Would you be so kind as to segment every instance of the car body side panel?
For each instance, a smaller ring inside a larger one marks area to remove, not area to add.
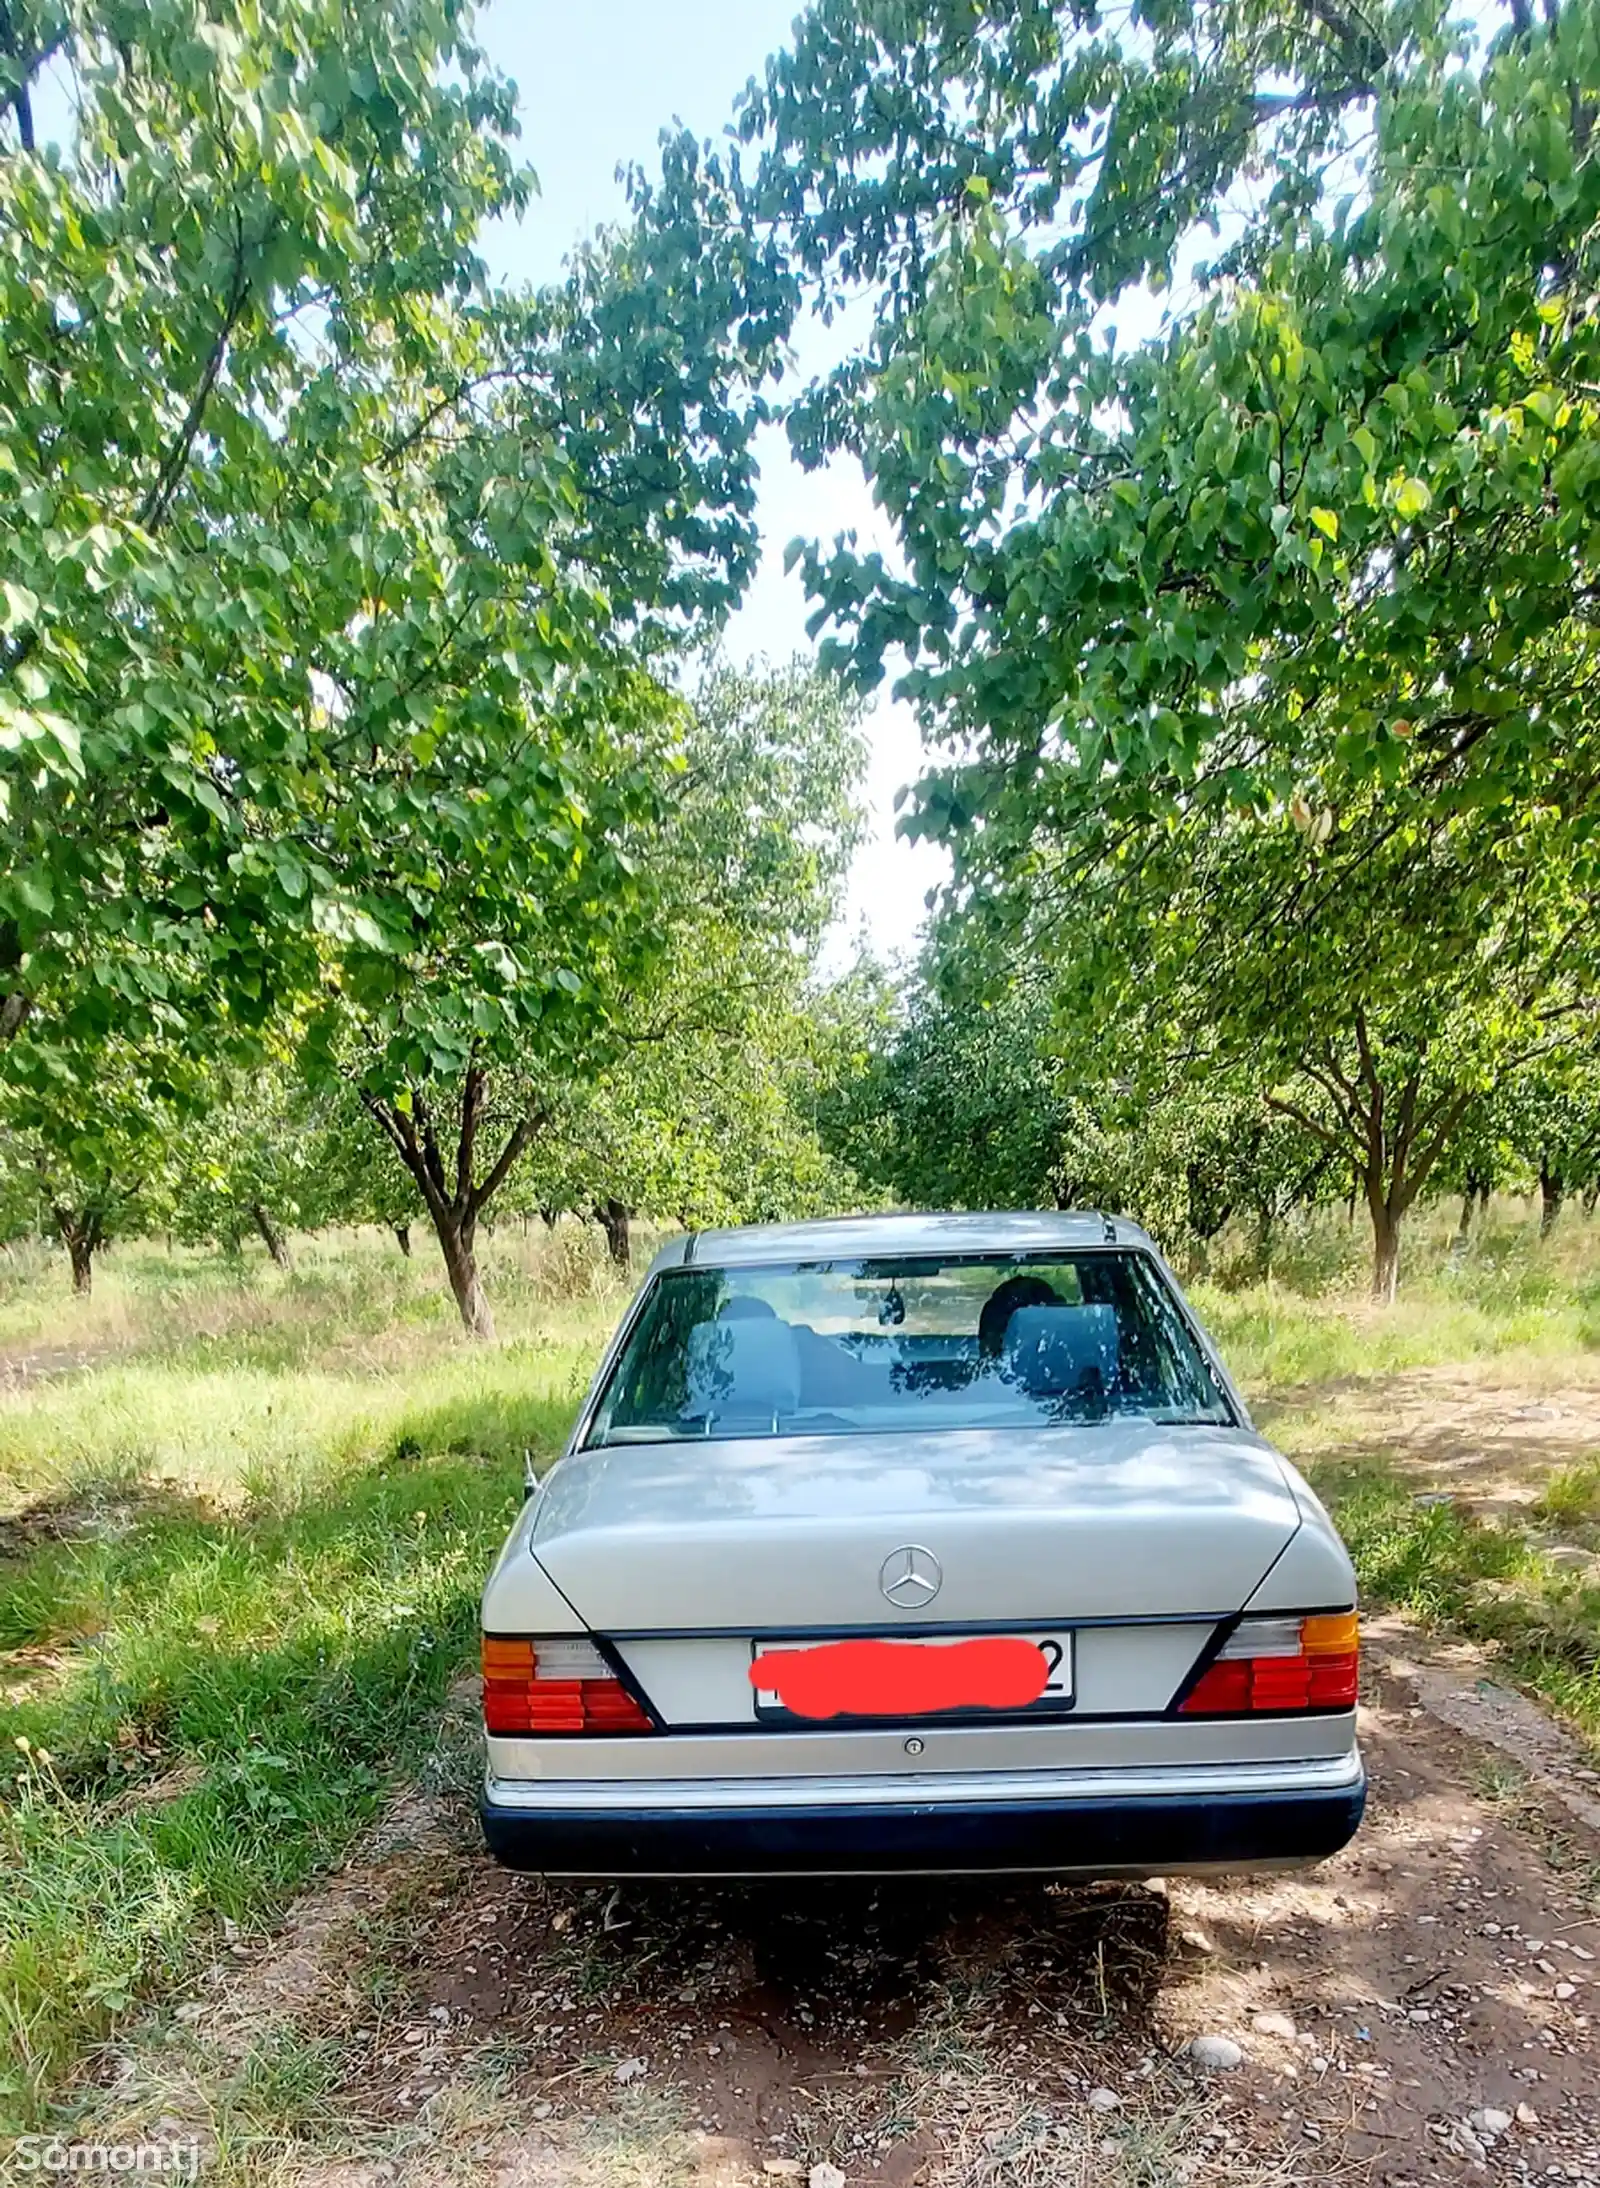
[[[1355,1577],[1348,1554],[1327,1511],[1305,1481],[1287,1461],[1279,1459],[1284,1477],[1296,1500],[1302,1523],[1251,1597],[1247,1608],[1252,1612],[1301,1611],[1356,1602]]]
[[[532,1554],[530,1540],[537,1516],[538,1494],[526,1498],[513,1523],[483,1590],[481,1623],[485,1631],[509,1634],[582,1634],[588,1630],[579,1615]]]

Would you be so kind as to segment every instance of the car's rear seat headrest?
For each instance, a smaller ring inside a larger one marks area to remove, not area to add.
[[[735,1318],[696,1323],[688,1335],[686,1383],[691,1410],[715,1413],[781,1414],[797,1410],[800,1393],[800,1364],[794,1330],[779,1319]]]
[[[1117,1374],[1120,1357],[1120,1341],[1115,1309],[1109,1303],[1024,1307],[1012,1315],[1006,1331],[1006,1358],[1012,1372],[1029,1392],[1040,1395],[1064,1395],[1082,1390],[1086,1376],[1097,1371],[1101,1390],[1109,1390]]]

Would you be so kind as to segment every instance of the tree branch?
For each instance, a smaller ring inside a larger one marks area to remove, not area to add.
[[[471,1214],[475,1217],[504,1181],[515,1163],[547,1121],[545,1111],[535,1108],[528,1111],[513,1130],[484,1181],[470,1192],[468,1204]]]
[[[223,316],[184,420],[135,516],[141,528],[151,531],[159,529],[169,511],[228,350],[231,339],[251,290],[244,272],[244,247],[242,227],[236,210],[233,276]]]
[[[398,1114],[378,1097],[362,1091],[361,1102],[377,1122],[408,1168],[415,1171],[417,1150],[413,1133],[403,1129]]]
[[[1469,1088],[1459,1092],[1444,1110],[1433,1138],[1419,1150],[1415,1165],[1407,1182],[1404,1197],[1400,1204],[1400,1212],[1409,1207],[1422,1189],[1448,1144],[1472,1098],[1473,1090]]]
[[[456,1168],[456,1201],[459,1208],[471,1207],[473,1196],[472,1172],[475,1143],[488,1075],[480,1064],[471,1062],[466,1072],[463,1089],[461,1124],[458,1140]]]
[[[441,1205],[449,1205],[446,1176],[432,1116],[426,1097],[420,1088],[412,1087],[413,1112],[421,1128],[421,1159],[426,1180],[424,1191],[436,1196]]]
[[[1334,1151],[1349,1156],[1349,1146],[1343,1137],[1314,1118],[1299,1106],[1275,1094],[1268,1094],[1265,1099],[1268,1108],[1295,1121]]]
[[[0,0],[0,47],[11,59],[17,80],[9,100],[17,121],[21,149],[28,154],[35,150],[35,133],[29,86],[31,80],[66,43],[67,35],[65,26],[58,30],[42,45],[26,53],[17,52],[14,41],[15,33],[8,6]]]
[[[1300,1057],[1300,1069],[1326,1092],[1357,1144],[1364,1144],[1369,1118],[1353,1087],[1338,1070],[1333,1060],[1327,1055],[1314,1060],[1306,1054]]]

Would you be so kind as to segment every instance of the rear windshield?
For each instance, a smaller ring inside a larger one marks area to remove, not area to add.
[[[970,1429],[1136,1417],[1167,1424],[1226,1423],[1234,1415],[1154,1262],[1141,1252],[1098,1249],[1069,1256],[933,1257],[672,1271],[656,1279],[602,1394],[589,1444],[782,1435],[852,1434],[937,1428]]]

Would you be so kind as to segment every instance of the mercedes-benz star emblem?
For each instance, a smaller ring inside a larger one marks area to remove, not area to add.
[[[887,1600],[899,1608],[915,1608],[930,1602],[939,1592],[942,1582],[942,1570],[936,1555],[921,1545],[907,1545],[892,1551],[880,1568],[880,1588]]]

